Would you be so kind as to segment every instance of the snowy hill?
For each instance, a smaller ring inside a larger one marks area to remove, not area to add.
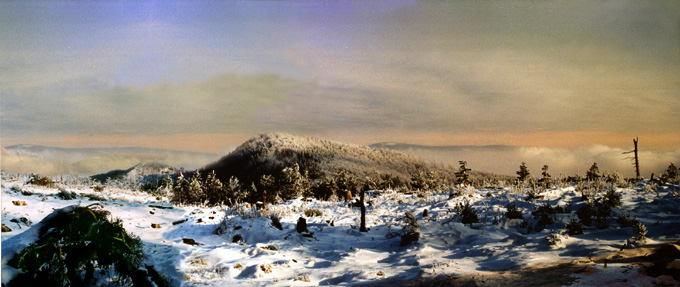
[[[115,170],[91,176],[92,179],[101,183],[104,183],[110,180],[114,180],[130,182],[137,182],[141,183],[154,182],[158,181],[163,175],[169,174],[171,175],[177,172],[177,169],[168,165],[159,163],[142,163],[125,170]]]
[[[406,153],[384,149],[377,149],[366,146],[345,143],[304,136],[297,136],[286,134],[263,134],[247,141],[217,162],[206,166],[201,172],[205,174],[214,169],[220,181],[225,182],[232,176],[236,176],[246,186],[264,174],[274,174],[286,167],[298,162],[301,172],[308,172],[309,176],[312,181],[320,179],[326,176],[335,177],[342,171],[348,172],[352,176],[362,182],[367,176],[373,177],[381,175],[388,175],[403,182],[409,182],[413,175],[420,172],[435,171],[441,176],[452,179],[454,171],[451,167],[433,163]],[[473,177],[491,176],[483,173],[474,173]]]

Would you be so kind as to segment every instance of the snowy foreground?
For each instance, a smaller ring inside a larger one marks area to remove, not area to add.
[[[610,227],[600,230],[593,226],[587,228],[584,235],[567,236],[565,230],[570,214],[556,214],[557,222],[538,232],[528,233],[520,226],[522,219],[505,220],[506,203],[516,200],[529,222],[535,222],[530,213],[533,207],[548,202],[552,205],[569,205],[575,211],[585,204],[574,187],[555,188],[541,193],[542,199],[526,200],[526,194],[515,193],[510,189],[465,190],[461,196],[449,196],[449,192],[421,197],[389,191],[367,193],[367,222],[368,232],[359,232],[359,208],[349,208],[345,202],[330,202],[293,200],[280,205],[268,206],[266,212],[249,208],[217,208],[177,207],[146,193],[123,190],[94,191],[88,187],[61,187],[78,195],[77,199],[63,200],[56,196],[60,189],[25,185],[22,178],[2,178],[2,223],[13,230],[2,234],[2,282],[7,283],[17,271],[5,264],[13,255],[35,239],[36,230],[30,228],[54,210],[71,205],[89,205],[97,202],[114,217],[122,219],[126,230],[142,239],[147,257],[146,264],[152,265],[175,285],[190,286],[261,286],[414,285],[460,279],[475,280],[475,285],[494,284],[503,285],[504,278],[515,278],[521,268],[524,275],[530,266],[549,266],[550,262],[571,260],[578,268],[567,269],[564,282],[555,277],[552,286],[672,286],[680,284],[668,275],[651,277],[641,273],[640,265],[635,263],[618,263],[610,252],[624,252],[644,248],[630,243],[621,251],[621,247],[632,237],[631,228],[620,228],[615,217],[624,212],[647,226],[647,245],[680,240],[680,199],[677,194],[678,186],[663,186],[652,192],[644,183],[630,188],[616,190],[621,196],[622,206],[613,209],[609,221]],[[385,238],[388,233],[401,230],[405,212],[412,212],[419,221],[420,240],[402,248],[399,237]],[[470,201],[478,214],[480,223],[471,227],[461,223],[455,212],[456,203]],[[301,215],[307,219],[309,233],[305,235],[296,232],[296,223]],[[271,214],[279,215],[284,230],[272,227]],[[324,215],[309,217],[303,215],[308,209],[319,209]],[[551,232],[562,241],[550,246],[546,238]],[[25,201],[25,206],[14,205],[12,201]],[[193,239],[197,244],[185,244],[186,239]],[[537,278],[526,278],[528,283],[537,282]],[[424,208],[428,210],[429,216],[423,217]],[[96,195],[93,201],[84,195]],[[152,224],[160,224],[160,228],[152,228]],[[17,220],[23,217],[29,221]]]

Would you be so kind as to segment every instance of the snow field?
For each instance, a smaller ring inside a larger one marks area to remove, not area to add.
[[[359,232],[359,208],[349,208],[345,202],[306,201],[300,198],[277,205],[269,205],[267,210],[256,210],[243,205],[231,208],[174,207],[147,194],[125,190],[95,192],[86,187],[66,189],[79,195],[95,193],[106,200],[92,201],[81,196],[71,200],[62,200],[56,197],[58,189],[25,185],[19,180],[2,180],[2,223],[11,228],[11,232],[2,233],[3,253],[3,282],[17,272],[5,264],[12,254],[35,239],[35,228],[15,223],[11,219],[24,217],[36,224],[55,209],[75,204],[84,205],[98,203],[114,217],[121,218],[127,231],[141,238],[144,242],[147,262],[179,286],[305,286],[350,285],[388,280],[410,280],[441,275],[454,276],[514,269],[532,264],[587,257],[619,250],[631,236],[630,228],[620,228],[615,221],[617,215],[626,212],[648,227],[648,243],[680,239],[680,200],[676,194],[678,186],[660,186],[656,192],[646,192],[646,184],[616,190],[621,196],[622,206],[613,210],[609,220],[610,227],[602,230],[588,226],[584,235],[557,235],[562,241],[550,247],[545,237],[563,232],[571,214],[557,214],[555,223],[538,232],[527,233],[521,226],[521,219],[508,220],[504,216],[507,202],[516,201],[530,223],[537,222],[530,214],[532,208],[548,202],[552,205],[571,206],[572,213],[585,204],[574,187],[554,188],[540,193],[542,200],[526,200],[526,194],[512,193],[512,188],[465,190],[461,196],[450,196],[448,192],[422,196],[386,191],[367,191],[367,232]],[[669,278],[652,278],[638,272],[634,266],[623,264],[611,264],[605,269],[600,264],[592,266],[592,272],[575,274],[576,285],[621,285],[651,286]],[[400,237],[386,238],[387,233],[402,230],[402,217],[407,212],[413,213],[419,221],[420,240],[408,246],[400,246]],[[471,226],[462,224],[455,211],[456,204],[470,202],[478,214],[480,222]],[[309,234],[296,233],[295,227],[299,217],[306,217]],[[283,231],[272,226],[271,215],[279,216]],[[304,212],[310,209],[318,209],[323,215],[307,217]],[[11,201],[24,200],[27,206],[14,206]],[[28,191],[33,195],[22,195],[17,189]],[[193,240],[197,245],[185,243],[187,238]],[[161,228],[153,228],[151,224],[159,224]],[[429,216],[422,217],[426,208]],[[242,240],[233,242],[236,235]]]

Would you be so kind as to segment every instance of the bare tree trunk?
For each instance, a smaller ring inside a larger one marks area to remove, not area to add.
[[[638,138],[637,138],[633,140],[634,142],[634,154],[635,160],[636,174],[636,178],[640,179],[640,174],[638,156]]]
[[[365,206],[365,191],[362,187],[360,198],[361,219],[360,233],[361,232],[367,232],[365,220],[366,207]]]
[[[636,170],[636,178],[637,180],[641,179],[639,167],[638,152],[638,138],[634,138],[636,139],[633,139],[634,145],[634,150],[625,152],[622,154],[634,153],[634,157],[630,158],[630,157],[626,159],[633,159]]]

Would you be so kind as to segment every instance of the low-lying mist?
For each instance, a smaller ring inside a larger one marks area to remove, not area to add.
[[[553,177],[562,175],[567,176],[577,174],[584,175],[595,161],[601,172],[610,171],[616,171],[626,177],[635,177],[635,170],[632,159],[626,159],[633,154],[622,154],[628,150],[600,145],[570,148],[540,147],[508,147],[504,146],[474,147],[460,147],[440,148],[412,147],[400,150],[420,156],[427,159],[457,166],[460,160],[468,161],[468,167],[474,170],[509,175],[514,175],[522,162],[526,163],[533,176],[540,176],[541,169],[546,163],[549,167],[549,172]],[[664,172],[671,162],[677,165],[680,160],[680,149],[673,151],[651,151],[643,150],[639,151],[640,171],[642,177],[649,178],[653,172],[657,176]]]
[[[3,170],[8,173],[35,173],[50,176],[55,176],[63,174],[80,174],[91,175],[117,169],[127,169],[141,163],[150,162],[164,163],[172,166],[189,170],[196,169],[219,159],[220,155],[178,152],[169,152],[145,154],[111,153],[91,152],[39,155],[11,154],[13,153],[3,152],[1,160],[1,165]]]

